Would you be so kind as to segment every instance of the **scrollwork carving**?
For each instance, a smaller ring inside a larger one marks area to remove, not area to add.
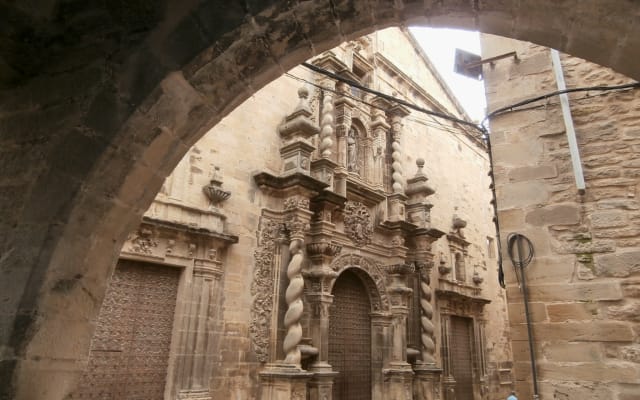
[[[305,210],[309,209],[309,203],[310,205],[309,199],[300,197],[291,197],[284,200],[284,209],[286,210],[290,210],[298,208],[305,209]]]
[[[255,263],[254,273],[250,291],[254,297],[251,308],[252,319],[250,324],[249,331],[257,358],[261,362],[267,362],[270,348],[270,330],[273,307],[273,295],[274,279],[273,274],[274,254],[279,241],[283,234],[283,224],[272,219],[263,216],[258,236],[258,246],[254,253]]]
[[[348,201],[345,206],[344,217],[345,232],[352,241],[359,246],[364,246],[370,243],[373,235],[373,225],[369,211],[369,209],[363,204],[359,202],[354,202]]]
[[[371,279],[363,281],[368,290],[371,295],[372,309],[375,311],[389,310],[389,301],[385,282],[385,275],[380,264],[374,262],[362,256],[351,254],[346,254],[338,258],[332,263],[331,268],[339,274],[344,270],[348,268],[355,268],[365,272]]]

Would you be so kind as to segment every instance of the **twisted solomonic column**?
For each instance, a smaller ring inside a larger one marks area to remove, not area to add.
[[[392,177],[393,182],[392,187],[394,193],[402,193],[404,185],[403,184],[403,172],[401,162],[401,148],[398,139],[394,138],[392,145],[392,170],[393,168]]]
[[[333,141],[332,139],[334,131],[333,124],[334,126],[334,109],[332,97],[329,91],[323,91],[323,96],[320,137],[319,151],[321,158],[331,158],[332,153]]]
[[[288,364],[300,365],[301,357],[301,353],[299,347],[302,337],[302,327],[300,323],[303,311],[303,303],[302,298],[304,286],[304,281],[301,272],[304,259],[304,233],[308,224],[305,222],[295,217],[287,223],[287,227],[290,231],[291,239],[289,250],[291,257],[287,267],[287,275],[289,282],[285,295],[285,299],[287,304],[287,310],[284,319],[284,324],[286,335],[284,340],[283,349],[286,355],[284,362]]]
[[[426,264],[422,264],[420,267],[419,277],[420,275],[420,296],[421,316],[420,320],[421,324],[421,343],[422,347],[421,352],[423,362],[429,364],[435,364],[435,351],[434,334],[435,328],[432,321],[433,315],[433,308],[431,304],[432,294],[432,290],[430,286],[430,272],[431,268]]]

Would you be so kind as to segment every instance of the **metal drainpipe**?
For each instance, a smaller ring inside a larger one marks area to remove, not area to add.
[[[585,183],[578,146],[569,103],[568,95],[565,93],[559,95],[561,106],[571,157],[576,186],[580,194],[585,194]],[[558,91],[566,90],[566,84],[564,78],[559,52],[555,49],[551,49],[551,56],[553,68],[557,83]]]

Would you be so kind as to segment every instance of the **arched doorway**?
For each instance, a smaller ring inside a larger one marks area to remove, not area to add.
[[[329,362],[335,371],[339,372],[334,381],[333,400],[370,400],[372,383],[371,374],[371,303],[367,290],[359,277],[352,270],[347,270],[338,277],[333,289],[333,303],[330,309],[329,350]]]

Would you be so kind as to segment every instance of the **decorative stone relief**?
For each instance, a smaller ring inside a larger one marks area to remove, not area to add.
[[[344,218],[345,232],[352,241],[359,246],[364,246],[370,243],[373,235],[373,225],[369,211],[369,209],[363,204],[359,202],[354,202],[348,201],[345,205]]]
[[[293,196],[295,197],[291,197],[284,200],[284,209],[286,210],[290,210],[298,208],[305,209],[305,210],[309,209],[309,205],[310,203],[308,198]]]
[[[274,255],[279,240],[283,235],[283,223],[263,216],[258,236],[257,248],[254,253],[255,267],[250,292],[254,296],[251,308],[251,320],[249,331],[257,358],[261,362],[267,362],[270,349],[270,330],[273,307],[273,295],[274,279],[273,275]]]
[[[158,243],[153,237],[153,231],[150,229],[144,228],[140,228],[132,234],[131,233],[127,239],[130,243],[128,250],[132,252],[144,254],[152,254],[154,248],[158,247]]]
[[[173,253],[176,242],[174,239],[169,239],[167,242],[166,248],[165,251],[166,255],[169,255]]]
[[[227,199],[231,196],[231,192],[223,190],[221,186],[222,182],[219,171],[219,167],[215,167],[209,184],[203,187],[203,192],[210,201],[212,206],[213,206]]]
[[[367,289],[371,296],[372,307],[374,311],[388,311],[390,306],[386,286],[386,277],[382,270],[381,264],[377,263],[362,256],[351,254],[346,254],[338,258],[332,263],[331,268],[339,274],[344,270],[348,268],[356,268],[367,273],[373,281],[374,285],[368,280],[363,281]]]

